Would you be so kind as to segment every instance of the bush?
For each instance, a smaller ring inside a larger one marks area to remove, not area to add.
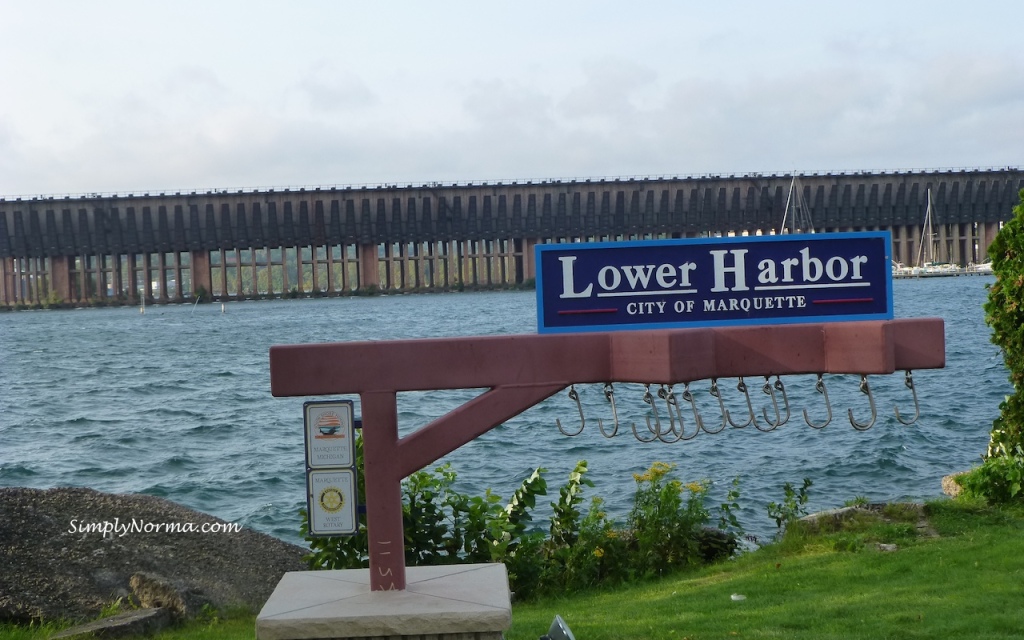
[[[1024,482],[1024,450],[1018,444],[1009,455],[992,456],[983,461],[982,465],[956,478],[956,482],[961,486],[968,497],[980,498],[990,504],[1000,504],[1024,498],[1024,494],[1021,490]]]
[[[680,481],[666,477],[675,466],[656,461],[646,473],[633,476],[637,484],[633,507],[627,519],[627,531],[635,545],[633,568],[640,573],[658,575],[670,569],[692,564],[700,558],[700,548],[699,541],[702,531],[710,520],[710,513],[703,503],[710,484],[706,481],[692,482],[685,485]]]
[[[991,259],[996,282],[990,286],[988,299],[984,307],[987,323],[993,330],[991,339],[1002,351],[1014,392],[1000,404],[1001,415],[993,422],[986,458],[1012,456],[1014,451],[1024,447],[1024,190],[1020,191],[1021,204],[1014,208],[1014,217],[1000,230],[988,252]]]
[[[706,527],[712,516],[704,504],[710,483],[703,481],[685,484],[668,476],[675,466],[657,462],[647,472],[633,476],[638,486],[625,528],[618,528],[602,509],[603,500],[595,496],[585,517],[581,511],[584,487],[592,487],[586,461],[579,461],[560,490],[557,502],[551,502],[552,514],[547,532],[529,528],[537,496],[546,495],[547,485],[540,467],[526,478],[507,503],[489,489],[481,496],[467,496],[455,490],[456,475],[449,464],[410,475],[402,484],[406,563],[410,566],[434,565],[464,562],[503,562],[508,569],[510,586],[520,600],[547,593],[561,593],[657,575],[731,555],[737,548],[739,525],[733,512],[738,508],[738,479],[720,508],[719,529]],[[306,562],[313,569],[366,568],[368,559],[365,514],[361,515],[358,533],[352,537],[309,538],[306,513],[302,511],[302,533],[312,548]],[[362,442],[357,438],[357,474],[362,474]]]
[[[802,486],[796,490],[788,481],[784,485],[784,498],[781,504],[772,502],[767,505],[768,516],[775,520],[780,533],[784,532],[785,528],[802,517],[807,515],[806,505],[809,499],[808,490],[813,484],[809,478],[804,478]]]

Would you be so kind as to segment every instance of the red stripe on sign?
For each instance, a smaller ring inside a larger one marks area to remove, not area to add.
[[[856,303],[870,303],[875,300],[872,298],[851,298],[847,299],[840,299],[818,300],[814,300],[812,304],[833,304]]]
[[[566,310],[558,311],[558,315],[576,315],[585,314],[608,313],[614,313],[618,310],[614,308],[607,308],[605,309],[596,309],[574,310]]]

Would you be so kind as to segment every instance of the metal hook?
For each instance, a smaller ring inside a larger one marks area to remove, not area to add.
[[[650,438],[644,438],[640,436],[637,430],[635,421],[631,424],[634,435],[638,441],[645,443],[652,442],[660,437],[660,420],[658,417],[656,406],[654,402],[653,395],[650,393],[649,384],[645,384],[645,390],[643,398],[644,402],[650,405],[655,415],[655,420],[658,431],[651,426],[650,417],[646,415],[648,429],[654,435]]]
[[[677,400],[672,389],[672,385],[660,384],[657,394],[659,398],[665,400],[667,412],[670,422],[670,428],[672,433],[678,435],[682,433],[682,418],[679,412]],[[679,432],[676,429],[676,425],[677,417],[680,424]]]
[[[731,426],[735,428],[743,428],[753,423],[756,425],[755,415],[749,395],[747,387],[742,376],[741,375],[738,379],[737,389],[744,394],[748,406],[749,416],[748,420],[741,424],[736,424],[732,419],[728,410],[726,408],[724,415]]]
[[[768,426],[767,428],[763,428],[754,420],[755,427],[762,431],[768,432],[773,430],[785,422],[783,421],[775,394],[775,390],[770,381],[770,376],[765,376],[765,382],[762,389],[765,394],[770,396],[776,416],[776,420],[772,421],[768,416],[766,407],[761,409],[765,420]]]
[[[912,372],[909,370],[905,370],[905,385],[912,393],[915,409],[915,415],[909,420],[904,420],[901,416],[898,406],[894,407],[896,417],[899,422],[905,425],[912,425],[919,419],[920,412],[918,399],[912,376]]]
[[[669,410],[670,416],[674,407],[675,417],[678,421],[679,429],[677,433],[673,427],[673,432],[677,435],[673,440],[669,440],[659,437],[663,442],[668,443],[691,440],[699,434],[701,429],[699,418],[694,407],[695,423],[695,430],[689,437],[685,433],[684,421],[673,389],[673,385],[669,385],[659,390],[659,396],[663,395],[663,391]],[[688,401],[692,404],[692,395],[688,392],[688,385],[684,393],[684,399],[689,396]]]
[[[718,400],[722,417],[721,426],[717,429],[713,431],[707,429],[701,420],[701,425],[708,434],[715,434],[721,432],[727,425],[726,411],[717,382],[717,378],[712,378],[709,393]]]
[[[776,380],[774,384],[775,390],[781,392],[785,411],[785,416],[779,425],[783,425],[787,423],[791,416],[791,411],[787,393],[784,385],[781,380],[780,376],[776,374]]]
[[[826,388],[823,379],[823,375],[819,373],[817,376],[817,381],[815,387],[816,391],[820,393],[824,396],[825,404],[827,412],[827,418],[822,424],[816,424],[810,421],[808,413],[806,409],[803,409],[803,414],[805,422],[811,427],[817,429],[822,429],[830,423],[832,418],[832,411]]]
[[[585,427],[585,420],[583,411],[578,392],[575,389],[574,385],[570,385],[570,389],[568,393],[569,398],[576,402],[580,417],[581,424],[579,429],[576,431],[571,433],[565,430],[562,426],[559,419],[556,418],[556,424],[560,432],[564,435],[572,437],[580,435]]]
[[[716,431],[708,431],[701,415],[700,415],[695,403],[695,399],[689,388],[689,382],[684,383],[684,390],[681,395],[684,401],[690,404],[698,431],[703,430],[708,433],[716,433],[722,430],[726,424],[723,418],[723,425]]]
[[[653,394],[650,391],[650,384],[645,384],[645,390],[643,400],[646,404],[650,405],[654,418],[654,427],[651,426],[650,416],[645,416],[649,431],[659,437],[662,432],[660,418],[654,398]]]
[[[854,419],[852,409],[848,409],[849,419],[853,427],[860,431],[865,431],[873,426],[876,419],[876,409],[874,399],[867,380],[867,375],[861,373],[860,391],[868,396],[871,413],[871,418],[869,422],[865,423],[858,422]]]
[[[607,438],[611,438],[616,435],[619,427],[619,419],[618,419],[614,396],[614,391],[612,383],[606,382],[604,385],[603,392],[606,399],[610,402],[613,416],[614,427],[609,434],[603,427],[603,421],[598,417],[598,423],[599,429],[602,435]]]
[[[680,419],[680,428],[677,433],[675,423],[675,416],[673,416],[672,405],[675,401],[674,394],[669,401],[669,395],[665,390],[663,384],[659,389],[658,393],[659,397],[666,400],[670,422],[670,429],[664,432],[661,432],[660,421],[657,422],[657,436],[658,440],[667,444],[671,444],[679,441],[682,437],[682,423]],[[654,410],[656,422],[658,419],[657,410]],[[668,439],[664,438],[671,433],[674,437]],[[648,426],[650,426],[648,417]]]

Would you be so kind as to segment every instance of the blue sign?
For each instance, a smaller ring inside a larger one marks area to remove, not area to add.
[[[538,245],[536,249],[537,271],[538,329],[540,333],[678,327],[792,323],[893,318],[890,232],[842,233]]]

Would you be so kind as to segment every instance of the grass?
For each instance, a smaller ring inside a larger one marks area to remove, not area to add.
[[[937,501],[924,508],[933,531],[924,536],[918,528],[919,511],[892,505],[877,513],[864,513],[835,526],[793,527],[781,541],[715,566],[655,581],[609,590],[570,595],[514,605],[508,640],[535,640],[546,631],[556,613],[562,616],[580,640],[663,638],[700,640],[743,638],[993,638],[1024,638],[1024,506],[993,508],[970,502]],[[253,639],[254,615],[235,615],[195,622],[155,637],[159,640]],[[33,640],[45,638],[53,632],[0,626],[1,640]],[[898,545],[898,551],[880,551],[878,543]]]
[[[720,565],[646,585],[638,585],[610,592],[586,594],[551,602],[525,604],[515,608],[509,640],[536,639],[558,612],[577,636],[586,640],[640,638],[1015,638],[1024,637],[1024,554],[1019,553],[1024,537],[1024,508],[994,510],[967,503],[938,502],[928,505],[929,518],[940,538],[921,538],[906,517],[860,518],[834,531],[793,531],[781,542]],[[892,552],[878,550],[877,543],[895,542],[900,550]],[[732,600],[733,593],[745,596],[743,601]]]

